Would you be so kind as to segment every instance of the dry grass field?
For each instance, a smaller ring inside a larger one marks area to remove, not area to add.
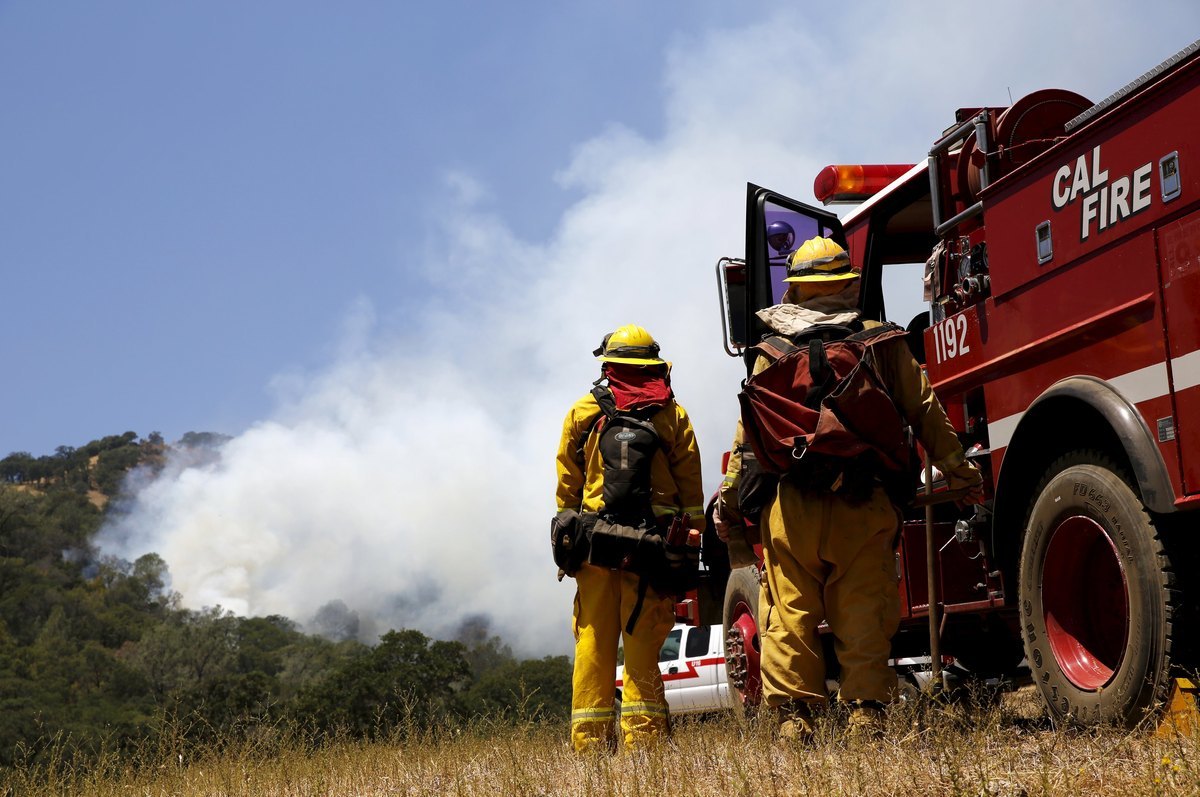
[[[603,797],[619,795],[982,795],[1143,795],[1200,794],[1200,752],[1196,738],[1109,729],[1085,731],[1055,729],[1044,719],[1034,697],[1019,693],[985,709],[925,703],[898,707],[889,712],[887,736],[881,740],[846,739],[837,716],[822,717],[815,742],[804,746],[774,742],[766,723],[723,717],[678,722],[671,742],[654,750],[579,758],[566,749],[564,726],[490,727],[484,723],[466,732],[412,734],[404,741],[306,744],[273,732],[224,750],[163,750],[136,767],[113,758],[83,768],[64,751],[50,757],[52,765],[25,766],[3,773],[0,794],[27,797],[55,795],[114,797],[173,795],[328,795],[334,797],[389,795],[585,795]]]

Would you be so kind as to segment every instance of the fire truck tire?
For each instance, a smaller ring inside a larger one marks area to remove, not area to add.
[[[761,697],[760,647],[758,614],[760,587],[757,565],[733,569],[727,582],[723,608],[723,627],[725,635],[726,672],[730,698],[735,714],[744,717],[752,716],[758,707]]]
[[[1076,452],[1059,459],[1048,470],[1032,500],[1019,567],[1019,593],[1022,633],[1028,664],[1052,715],[1058,720],[1083,725],[1111,722],[1132,726],[1159,711],[1168,688],[1172,657],[1172,621],[1177,598],[1171,566],[1155,523],[1115,462],[1100,452]]]

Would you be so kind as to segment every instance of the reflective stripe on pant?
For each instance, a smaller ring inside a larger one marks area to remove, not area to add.
[[[762,646],[761,665],[764,698],[768,706],[779,707],[792,700],[826,700],[824,655],[816,629],[826,619],[834,636],[834,648],[841,667],[840,699],[888,702],[893,698],[898,682],[895,673],[888,665],[891,641],[899,623],[899,603],[894,542],[901,518],[882,489],[877,489],[865,505],[853,507],[831,494],[805,492],[784,481],[769,512],[763,538],[766,585],[760,600]]]
[[[624,633],[629,617],[637,601],[638,575],[585,565],[576,575],[577,587],[573,618],[573,630],[576,641],[573,680],[571,736],[573,747],[580,752],[597,747],[606,747],[613,740],[614,702],[618,641],[622,641],[624,652],[623,698],[620,722],[623,740],[627,748],[649,743],[666,734],[668,727],[668,714],[658,662],[659,651],[674,623],[673,602],[648,589],[632,634]]]

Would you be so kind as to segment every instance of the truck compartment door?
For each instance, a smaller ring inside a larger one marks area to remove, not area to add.
[[[1200,492],[1200,315],[1196,311],[1197,298],[1200,294],[1200,211],[1194,211],[1157,229],[1157,246],[1160,264],[1174,411],[1174,417],[1158,419],[1151,429],[1161,444],[1174,439],[1180,452],[1184,493],[1191,494]]]

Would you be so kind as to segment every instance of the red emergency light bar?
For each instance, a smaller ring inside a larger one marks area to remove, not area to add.
[[[874,164],[870,165],[830,165],[820,171],[814,180],[814,193],[817,199],[824,204],[860,202],[877,193],[912,168],[912,165],[886,164],[888,165]]]

